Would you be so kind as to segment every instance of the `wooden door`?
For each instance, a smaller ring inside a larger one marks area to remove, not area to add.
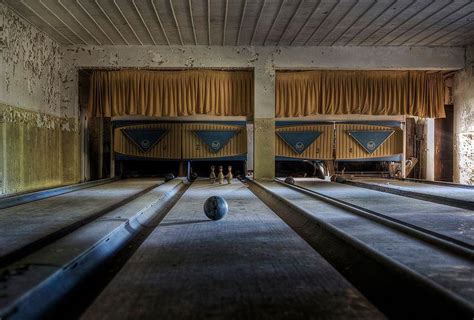
[[[451,182],[453,181],[453,105],[445,105],[446,118],[435,119],[435,180]]]

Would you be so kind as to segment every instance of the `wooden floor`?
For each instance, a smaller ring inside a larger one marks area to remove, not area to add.
[[[211,185],[206,181],[200,180],[195,182],[126,264],[123,268],[84,314],[83,319],[167,319],[186,318],[201,319],[205,318],[224,319],[233,318],[264,319],[355,318],[374,319],[384,317],[325,260],[241,183],[235,180],[232,185]],[[202,207],[205,200],[212,195],[223,196],[228,202],[230,209],[228,215],[221,221],[209,221],[204,214]]]
[[[0,210],[0,258],[51,234],[97,214],[110,209],[124,200],[152,186],[162,182],[155,179],[131,179],[127,180],[121,180],[98,186],[79,190],[73,192]]]
[[[383,187],[396,189],[397,190],[412,192],[441,197],[470,202],[474,208],[474,186],[469,187],[458,187],[446,185],[439,185],[415,182],[406,180],[404,181],[393,179],[371,178],[365,178],[361,179],[355,179],[356,182],[361,182]]]
[[[297,184],[328,196],[336,198],[347,202],[409,223],[422,228],[427,228],[441,234],[469,244],[474,245],[474,220],[473,211],[427,201],[415,199],[393,194],[337,183],[330,183],[319,180],[307,181],[297,181]]]
[[[436,247],[426,242],[361,216],[356,215],[276,182],[263,182],[264,186],[273,192],[299,206],[318,219],[353,237],[373,250],[382,254],[413,270],[424,277],[455,293],[467,301],[474,301],[474,270],[472,260],[457,255]],[[297,179],[297,184],[324,194],[379,212],[426,227],[465,239],[470,241],[459,228],[464,225],[458,219],[463,219],[472,226],[472,212],[414,199],[397,196],[367,189],[354,187],[338,183],[324,182],[311,182],[306,179]],[[464,213],[456,218],[456,211]],[[443,212],[439,207],[447,207]],[[454,223],[448,224],[449,219]]]

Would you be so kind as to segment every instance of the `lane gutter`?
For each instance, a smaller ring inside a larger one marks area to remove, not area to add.
[[[108,179],[103,179],[91,181],[70,185],[54,188],[31,192],[2,197],[0,199],[0,209],[3,209],[19,205],[52,197],[72,192],[79,190],[93,187],[113,182],[119,180],[119,178],[106,178]]]

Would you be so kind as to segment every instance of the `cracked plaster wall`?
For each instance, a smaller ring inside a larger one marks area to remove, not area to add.
[[[462,71],[456,74],[455,78],[454,97],[454,160],[455,164],[454,171],[454,181],[460,183],[474,185],[474,69],[474,47],[470,47],[466,52],[466,59],[468,66]]]
[[[0,194],[19,192],[77,182],[79,178],[78,158],[79,154],[79,135],[76,116],[61,106],[61,52],[60,45],[46,35],[30,25],[4,5],[0,4],[0,171]]]

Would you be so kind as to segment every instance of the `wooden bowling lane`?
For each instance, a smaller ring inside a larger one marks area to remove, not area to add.
[[[321,194],[335,198],[346,202],[405,222],[415,226],[429,230],[465,243],[469,245],[474,245],[474,220],[473,211],[450,206],[423,200],[416,199],[379,191],[338,183],[327,182],[319,180],[308,180],[296,179],[296,184],[303,187],[313,190]]]
[[[474,186],[462,185],[457,185],[445,183],[439,183],[433,182],[425,183],[407,180],[375,178],[356,178],[345,181],[346,183],[357,186],[380,191],[401,195],[407,197],[429,201],[470,210],[474,210]]]
[[[115,208],[130,199],[163,182],[156,179],[129,179],[127,180],[120,180],[102,185],[72,192],[53,197],[3,209],[0,210],[0,264],[6,263],[23,250],[41,242],[47,243],[48,239],[53,240],[61,235],[62,231],[66,232],[78,227],[89,220]]]
[[[384,318],[381,314],[325,260],[301,238],[243,184],[234,179],[231,185],[209,184],[207,180],[198,180],[192,185],[140,247],[84,314],[83,319],[136,319],[217,318],[221,319],[232,318]],[[229,213],[221,221],[208,220],[203,211],[203,205],[206,199],[213,195],[223,196],[229,204]]]

